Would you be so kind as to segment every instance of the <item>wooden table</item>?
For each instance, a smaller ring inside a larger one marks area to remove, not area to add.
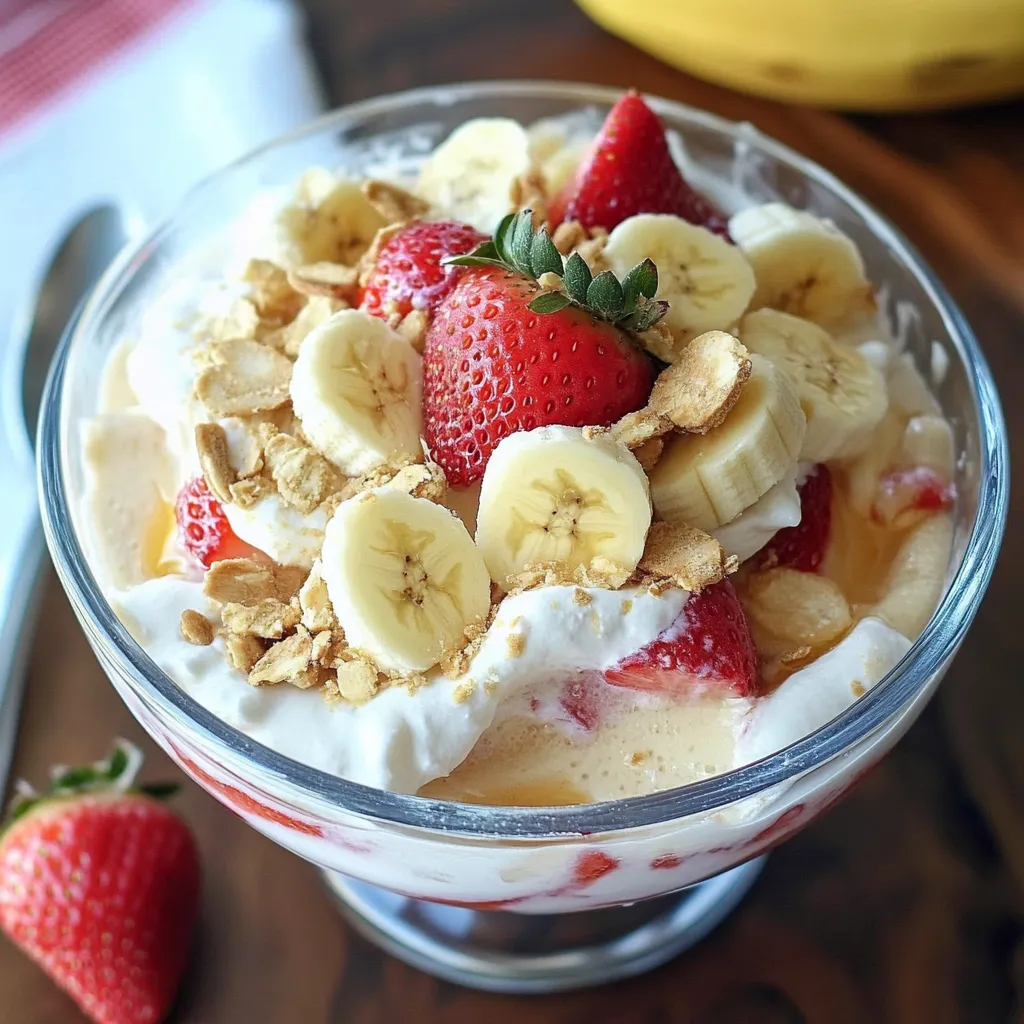
[[[379,953],[341,924],[312,869],[249,829],[196,787],[187,783],[180,806],[199,836],[207,875],[201,931],[193,968],[173,1020],[193,1024],[373,1024],[377,1022],[513,1022],[672,1021],[681,1024],[851,1024],[864,1021],[936,1024],[1024,1021],[1024,700],[1018,582],[1024,574],[1024,541],[1012,524],[986,604],[938,696],[902,744],[850,799],[776,852],[744,907],[695,951],[644,978],[597,991],[529,1000],[478,994],[435,981]],[[792,108],[739,95],[690,79],[593,27],[567,0],[408,0],[363,4],[308,0],[313,43],[335,104],[415,85],[494,77],[562,78],[636,87],[751,122],[834,171],[900,225],[942,277],[975,327],[1003,390],[1012,441],[1024,452],[1024,404],[1015,392],[1024,380],[1024,103],[952,113],[856,118]],[[135,724],[103,677],[52,578],[43,608],[48,627],[34,651],[16,772],[38,780],[51,762],[94,758],[116,733],[133,738],[150,751],[149,775],[178,774]],[[0,941],[0,1018],[7,1024],[52,1024],[83,1020],[69,1001],[8,943]]]

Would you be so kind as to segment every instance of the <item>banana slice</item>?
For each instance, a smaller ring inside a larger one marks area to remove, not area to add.
[[[721,424],[704,435],[685,434],[672,436],[651,474],[650,487],[655,510],[663,519],[709,531],[730,522],[781,480],[796,462],[807,427],[793,383],[767,359],[751,353],[751,375],[742,388],[737,402]]]
[[[421,419],[421,359],[408,342],[380,319],[358,310],[344,310],[334,315],[312,331],[303,342],[293,369],[290,386],[291,401],[307,438],[348,476],[360,475],[398,459],[423,457],[419,438]]]
[[[909,639],[915,639],[932,615],[944,588],[952,546],[953,528],[952,519],[948,514],[940,513],[927,519],[915,528],[902,543],[890,567],[883,598],[872,607],[860,610],[861,614],[880,618]]]
[[[742,210],[729,220],[729,232],[754,268],[757,286],[751,306],[779,309],[829,327],[875,309],[873,290],[866,277],[863,261],[855,243],[828,221],[778,202]]]
[[[490,606],[490,580],[482,557],[462,523],[446,509],[430,501],[394,489],[378,488],[341,502],[327,526],[321,556],[321,572],[336,615],[350,646],[369,655],[384,672],[421,673],[436,664],[444,654],[464,644],[466,627],[485,621]]]
[[[754,272],[740,250],[713,233],[673,215],[641,214],[626,219],[612,230],[602,256],[621,281],[630,269],[648,257],[657,265],[659,285],[656,297],[670,303],[665,321],[676,340],[680,351],[690,339],[710,330],[727,329],[734,324],[747,308],[755,289]]]
[[[387,224],[384,219],[365,197],[358,182],[335,179],[325,171],[318,171],[305,182],[298,204],[286,208],[282,215],[283,227],[298,250],[301,263],[309,264],[323,261],[354,265],[370,246],[378,230]]]
[[[420,196],[446,215],[470,224],[483,232],[492,233],[499,222],[512,208],[511,191],[514,180],[531,169],[528,134],[517,121],[505,118],[480,118],[467,121],[457,129],[436,149],[423,166],[416,191]]]
[[[826,331],[810,321],[769,309],[761,309],[744,317],[739,330],[740,338],[749,350],[765,356],[790,377],[796,387],[807,421],[807,430],[800,456],[804,461],[819,462],[858,455],[871,444],[873,431],[886,413],[888,402],[885,378],[857,349],[837,343]]]
[[[502,440],[491,456],[482,481],[476,538],[492,578],[501,585],[533,564],[556,563],[567,570],[598,565],[629,575],[641,559],[651,518],[651,509],[647,479],[635,457],[622,445],[602,435],[586,437],[581,429],[559,426],[550,426],[513,434]]]

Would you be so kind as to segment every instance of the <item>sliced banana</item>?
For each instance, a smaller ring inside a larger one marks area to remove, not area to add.
[[[357,476],[399,459],[423,457],[419,438],[421,421],[421,359],[409,343],[382,320],[358,310],[342,310],[313,330],[304,340],[292,372],[290,392],[294,410],[308,439],[346,475]]]
[[[458,128],[436,149],[423,166],[416,191],[420,196],[445,215],[470,224],[483,232],[493,232],[500,220],[512,209],[511,192],[513,181],[531,169],[530,147],[527,133],[517,121],[505,118],[479,118],[467,121]]]
[[[873,290],[866,277],[862,258],[854,242],[828,221],[780,203],[769,203],[740,211],[729,220],[729,232],[754,268],[757,286],[751,306],[778,309],[813,321],[827,327],[855,318],[874,309]]]
[[[871,444],[873,431],[886,413],[888,402],[885,378],[857,349],[838,343],[823,329],[810,321],[771,309],[762,309],[743,317],[738,333],[749,350],[765,356],[793,380],[807,420],[807,429],[800,457],[804,461],[819,462],[855,456]]]
[[[914,639],[922,630],[934,611],[945,585],[952,545],[953,528],[951,516],[941,513],[930,517],[915,528],[902,543],[890,567],[884,592],[885,596],[874,606],[861,610],[861,614],[878,617],[909,639]]]
[[[300,262],[309,264],[324,261],[354,265],[369,247],[379,229],[385,226],[385,220],[366,198],[358,182],[344,180],[338,181],[324,171],[318,171],[303,186],[299,204],[287,207],[282,214],[282,224],[298,250]]]
[[[670,303],[665,321],[682,350],[687,341],[706,331],[729,329],[747,308],[755,287],[754,272],[740,250],[713,233],[673,215],[659,214],[640,214],[626,219],[612,230],[602,257],[621,280],[631,268],[649,257],[657,265],[659,286],[656,297]]]
[[[490,580],[481,555],[460,520],[442,506],[395,489],[378,488],[341,502],[327,526],[321,556],[321,570],[335,613],[350,646],[369,655],[385,672],[412,673],[425,671],[463,643],[466,627],[484,621],[490,605]]]
[[[654,509],[665,520],[710,531],[731,521],[779,482],[796,462],[807,429],[794,384],[764,357],[751,353],[751,374],[741,390],[738,401],[721,424],[704,435],[674,435],[651,473],[650,484]]]
[[[581,429],[559,426],[550,426],[513,434],[502,440],[491,456],[482,481],[476,538],[492,578],[501,585],[531,565],[554,562],[568,570],[599,564],[630,574],[641,558],[652,516],[647,479],[635,457],[622,445],[604,436],[586,437]]]

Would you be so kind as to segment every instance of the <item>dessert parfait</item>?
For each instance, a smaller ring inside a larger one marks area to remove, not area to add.
[[[414,169],[384,165],[362,181],[313,168],[289,195],[264,194],[232,230],[179,263],[108,360],[100,409],[83,436],[87,483],[79,513],[89,561],[113,609],[156,664],[196,701],[251,738],[307,765],[374,787],[467,803],[547,805],[603,801],[681,786],[758,760],[829,722],[894,668],[930,617],[943,589],[951,551],[954,454],[952,430],[880,308],[855,243],[826,220],[778,202],[755,204],[706,182],[707,196],[683,177],[684,155],[639,95],[617,102],[595,138],[550,121],[526,127],[501,117],[466,121]]]

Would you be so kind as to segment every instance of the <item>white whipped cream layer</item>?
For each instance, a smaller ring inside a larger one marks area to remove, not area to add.
[[[713,535],[728,554],[735,555],[741,563],[751,557],[763,548],[780,529],[798,525],[801,518],[801,505],[798,489],[798,475],[803,467],[795,464],[787,473],[783,479],[731,522],[712,531]],[[803,471],[800,481],[807,476]]]
[[[288,757],[350,780],[390,791],[412,793],[430,781],[449,774],[466,756],[493,720],[500,704],[524,688],[558,687],[574,672],[606,669],[655,638],[675,620],[688,594],[675,590],[656,597],[646,592],[589,590],[590,603],[582,606],[573,600],[575,587],[542,588],[507,598],[467,673],[452,680],[436,673],[429,683],[411,692],[401,685],[386,689],[364,705],[327,705],[319,692],[282,685],[251,688],[228,661],[221,640],[202,648],[184,642],[178,629],[181,612],[191,607],[217,622],[218,610],[203,594],[201,583],[178,577],[163,577],[142,583],[111,597],[116,612],[156,664],[196,701],[231,726]],[[522,636],[520,657],[510,657],[510,635]],[[628,613],[622,610],[626,599],[633,601]]]

